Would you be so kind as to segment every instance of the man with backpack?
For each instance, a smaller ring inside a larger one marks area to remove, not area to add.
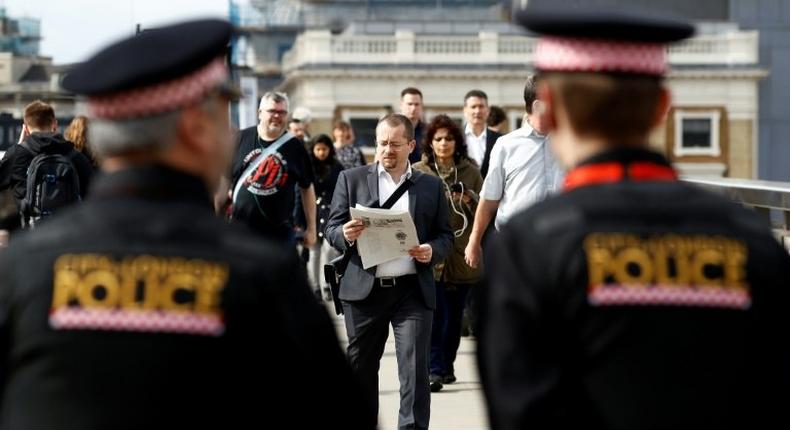
[[[87,191],[93,170],[89,160],[83,155],[57,131],[57,123],[52,106],[41,101],[34,101],[25,107],[23,121],[23,128],[19,144],[10,147],[0,162],[0,191],[12,187],[14,199],[20,212],[23,227],[32,227],[43,218],[50,216],[58,209],[81,199]]]

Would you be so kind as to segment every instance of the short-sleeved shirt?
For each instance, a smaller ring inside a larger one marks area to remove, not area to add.
[[[491,152],[489,169],[480,195],[483,199],[500,201],[494,225],[499,231],[511,216],[542,200],[547,196],[557,192],[561,188],[564,175],[563,171],[558,165],[550,149],[546,137],[538,134],[530,125],[526,124],[520,128],[498,139]]]
[[[270,155],[247,177],[241,178],[248,165],[260,155],[262,151],[275,142],[263,140],[258,133],[256,126],[240,131],[237,151],[233,161],[231,176],[231,185],[234,190],[238,180],[245,181],[233,206],[232,219],[245,223],[265,236],[277,239],[289,238],[292,234],[293,218],[296,185],[304,189],[310,187],[314,181],[314,175],[308,154],[301,140],[295,137],[288,140],[276,151]]]

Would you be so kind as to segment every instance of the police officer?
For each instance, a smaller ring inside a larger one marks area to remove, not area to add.
[[[362,428],[358,423],[371,413],[359,395],[327,314],[314,302],[294,255],[257,238],[244,228],[213,217],[210,194],[224,170],[232,152],[227,102],[237,95],[229,86],[225,55],[232,28],[225,21],[201,20],[155,29],[111,45],[71,71],[62,86],[85,97],[92,117],[91,140],[103,157],[106,174],[98,179],[86,203],[30,233],[20,235],[0,257],[0,382],[2,386],[1,429],[280,428]],[[303,400],[307,390],[314,402]],[[321,368],[311,364],[320,356]]]
[[[541,34],[533,61],[542,78],[538,93],[557,157],[570,168],[562,194],[535,206],[512,219],[490,249],[489,286],[484,294],[479,337],[479,364],[493,429],[562,429],[790,428],[785,407],[790,382],[788,340],[790,332],[790,259],[757,215],[724,199],[678,181],[677,173],[663,156],[648,150],[648,132],[662,121],[671,101],[661,79],[667,69],[666,44],[690,36],[692,26],[670,19],[620,13],[527,9],[519,18],[528,29]]]

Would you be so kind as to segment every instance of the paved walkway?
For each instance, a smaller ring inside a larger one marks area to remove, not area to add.
[[[431,416],[431,430],[483,430],[488,428],[483,398],[475,363],[475,341],[469,338],[462,338],[455,366],[458,380],[455,384],[445,385],[443,390],[437,393],[432,393]],[[381,364],[380,377],[380,403],[379,418],[381,430],[396,430],[399,404],[399,386],[393,334],[390,328],[390,334]],[[336,316],[334,321],[344,350],[347,342],[342,316]]]

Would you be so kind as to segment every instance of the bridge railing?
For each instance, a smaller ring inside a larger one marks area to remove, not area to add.
[[[725,196],[738,203],[753,209],[764,217],[770,223],[777,238],[790,253],[790,182],[780,182],[726,178],[683,178],[684,181]],[[7,233],[0,230],[0,247],[4,246],[7,239]]]
[[[770,223],[778,240],[790,251],[790,182],[780,182],[726,178],[704,178],[684,178],[685,181],[725,196],[736,202],[753,209],[765,217]]]

